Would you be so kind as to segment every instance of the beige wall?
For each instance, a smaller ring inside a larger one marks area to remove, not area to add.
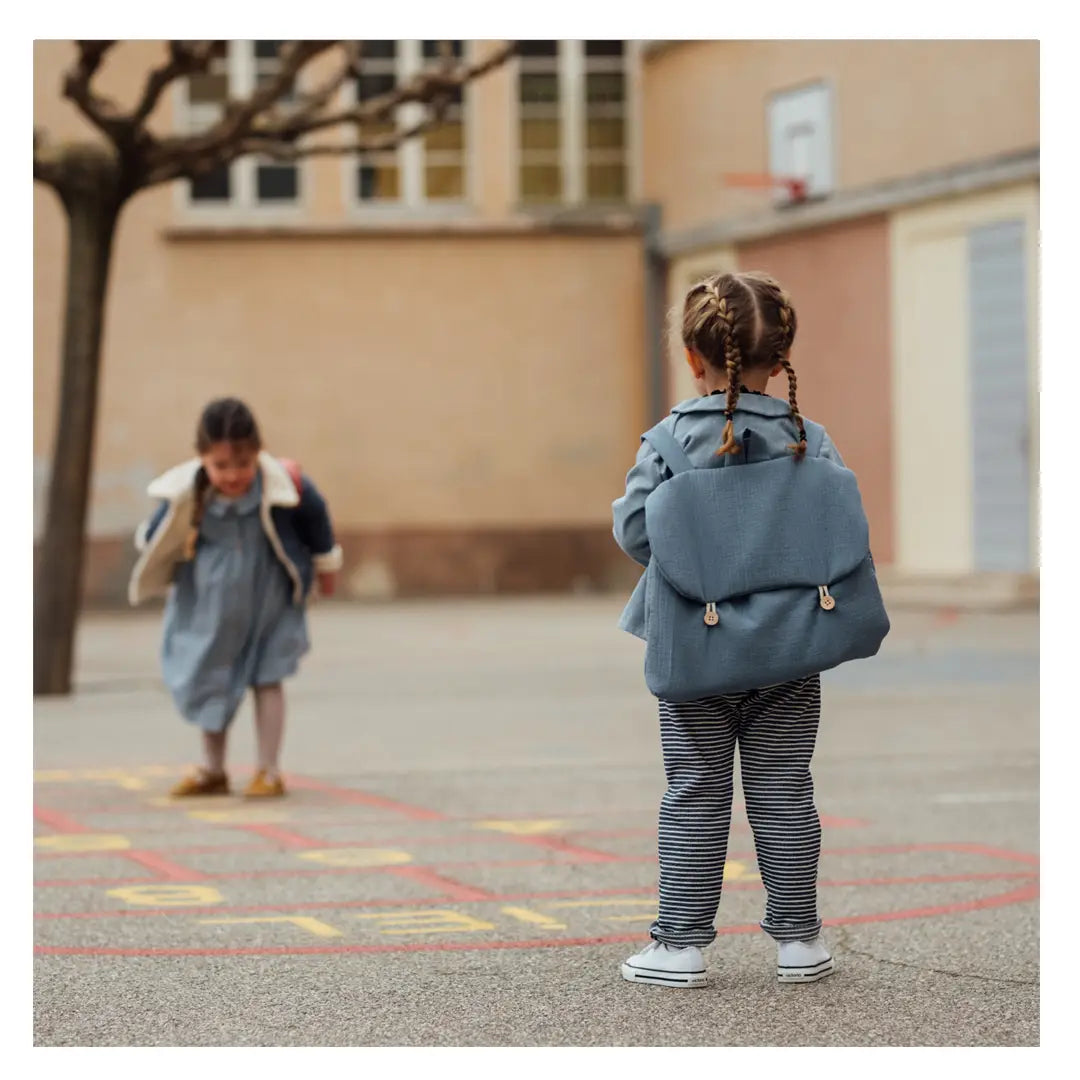
[[[212,396],[237,392],[255,407],[272,450],[299,458],[327,489],[340,523],[351,528],[391,523],[594,522],[605,519],[644,415],[642,264],[637,236],[617,238],[315,239],[164,241],[155,220],[164,199],[152,194],[131,207],[119,238],[107,317],[92,532],[108,534],[134,524],[145,506],[141,491],[153,472],[187,455],[200,405]],[[35,316],[35,457],[48,456],[53,431],[58,347],[59,274],[42,274],[38,283]],[[52,265],[61,244],[60,214],[45,192],[38,195],[38,263]]]
[[[1032,570],[1038,570],[1038,321],[1038,186],[1027,184],[961,199],[943,200],[894,214],[890,231],[893,300],[894,394],[896,413],[894,456],[897,516],[897,563],[902,570],[918,573],[969,573],[974,567],[970,328],[968,232],[973,228],[1005,220],[1025,220],[1027,239],[1028,372],[1032,457],[1030,465]]]
[[[644,197],[663,203],[664,228],[683,228],[765,205],[766,197],[723,187],[722,173],[768,170],[766,102],[770,93],[825,79],[834,86],[834,144],[837,186],[849,188],[1039,145],[1039,45],[1037,41],[875,41],[705,41],[680,44],[647,59],[643,76]]]
[[[188,455],[199,408],[212,396],[233,392],[251,400],[271,450],[298,458],[327,492],[338,524],[345,530],[396,526],[605,525],[646,419],[642,239],[628,230],[590,235],[500,232],[481,235],[392,234],[359,230],[345,221],[341,161],[312,164],[305,223],[325,226],[318,235],[186,232],[175,185],[140,194],[124,211],[116,245],[109,296],[90,529],[93,536],[125,535],[146,510],[145,484],[157,471]],[[35,309],[34,449],[37,494],[46,473],[54,430],[64,267],[63,214],[53,194],[40,185],[35,187]],[[506,144],[510,136],[509,73],[476,85],[477,199],[488,219],[503,214],[512,196]],[[76,112],[59,98],[60,71],[72,58],[70,43],[35,43],[35,119],[57,139],[88,133]],[[102,87],[130,104],[160,45],[123,44],[103,73]]]
[[[799,323],[791,358],[798,377],[798,402],[803,413],[827,426],[846,463],[856,472],[869,521],[875,559],[885,566],[895,558],[894,530],[892,346],[890,327],[889,231],[886,218],[875,217],[836,227],[740,246],[737,253],[739,269],[766,269],[791,292]],[[769,392],[783,399],[787,396],[786,376],[773,380]]]

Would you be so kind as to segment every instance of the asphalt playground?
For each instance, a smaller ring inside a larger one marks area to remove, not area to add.
[[[313,652],[290,689],[285,761],[289,796],[274,803],[247,803],[238,796],[176,801],[166,791],[196,754],[196,734],[175,717],[157,677],[158,620],[150,615],[90,615],[81,626],[76,694],[34,703],[34,1042],[40,1046],[1031,1046],[1039,1044],[1039,671],[1037,615],[899,611],[881,656],[828,674],[814,775],[824,834],[818,896],[838,973],[812,986],[778,986],[772,944],[757,928],[764,898],[739,792],[708,988],[677,991],[623,982],[618,963],[645,942],[656,903],[656,810],[664,786],[654,702],[643,685],[641,644],[615,628],[621,596],[319,605],[312,613]],[[234,787],[245,784],[252,765],[251,719],[246,707],[236,724],[230,755]]]

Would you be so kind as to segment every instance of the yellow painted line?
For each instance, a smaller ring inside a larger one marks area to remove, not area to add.
[[[760,880],[760,874],[749,872],[745,863],[733,860],[729,860],[725,863],[724,874],[724,881],[739,881]]]
[[[221,824],[269,824],[290,821],[290,816],[286,810],[275,807],[236,807],[227,809],[211,810],[196,809],[187,811],[187,816],[193,820]],[[186,803],[187,798],[174,801]]]
[[[372,867],[410,863],[414,857],[406,851],[394,849],[364,848],[336,848],[321,850],[308,850],[297,853],[300,858],[326,865],[338,867]]]
[[[83,852],[124,850],[132,847],[128,837],[117,834],[101,834],[79,833],[77,834],[62,834],[34,837],[34,847],[51,852]]]
[[[416,912],[372,913],[355,914],[353,918],[380,921],[384,928],[379,931],[383,934],[394,935],[440,933],[473,932],[495,929],[494,924],[480,920],[460,912],[436,909]]]
[[[205,925],[272,923],[290,923],[317,936],[325,938],[343,936],[341,931],[330,925],[318,919],[308,916],[267,916],[263,917],[247,917],[198,920],[200,924]]]
[[[147,765],[147,766],[113,767],[86,769],[60,769],[38,770],[32,775],[35,783],[51,783],[89,781],[109,781],[145,784],[141,777],[168,775],[179,772],[178,768],[161,765]]]
[[[133,905],[158,907],[181,906],[200,906],[222,902],[224,898],[218,890],[210,886],[153,884],[152,885],[130,886],[108,890],[107,895]]]
[[[495,820],[474,822],[474,827],[478,829],[497,831],[515,835],[538,835],[567,829],[569,823],[562,820]]]
[[[566,924],[561,923],[549,916],[521,907],[503,907],[500,911],[523,922],[535,924],[550,929],[566,929]]]
[[[564,908],[598,907],[615,905],[620,906],[643,906],[647,905],[655,908],[657,902],[655,897],[650,898],[632,899],[606,898],[602,899],[555,902],[548,902],[546,906]]]

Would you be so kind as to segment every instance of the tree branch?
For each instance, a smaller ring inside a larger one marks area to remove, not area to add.
[[[507,42],[487,59],[475,64],[421,71],[407,84],[356,107],[306,120],[303,124],[296,124],[288,120],[276,130],[267,129],[268,136],[287,141],[293,141],[304,135],[344,124],[357,125],[375,123],[391,117],[400,106],[412,103],[428,104],[442,96],[448,97],[468,83],[504,63],[516,50],[517,42]]]
[[[438,125],[457,90],[503,63],[516,51],[517,42],[506,42],[485,60],[472,64],[443,63],[420,73],[408,83],[369,101],[331,113],[321,112],[356,69],[355,43],[329,42],[295,42],[282,52],[282,67],[274,79],[245,102],[232,104],[220,122],[199,135],[166,137],[146,147],[141,187],[181,178],[203,175],[248,154],[259,154],[281,161],[294,161],[308,156],[340,156],[389,149]],[[267,112],[291,86],[299,70],[314,57],[336,45],[346,45],[346,62],[288,113]],[[414,103],[426,106],[429,112],[414,125],[382,135],[345,140],[338,143],[308,143],[306,137],[330,128],[346,125],[359,128],[395,118],[400,106]]]
[[[288,115],[291,123],[305,123],[315,118],[321,109],[326,106],[350,77],[359,74],[360,47],[357,41],[344,41],[340,43],[345,54],[344,61],[339,69],[322,83],[300,98],[294,111]]]
[[[301,145],[268,141],[258,138],[249,139],[241,148],[241,154],[255,153],[284,163],[317,156],[345,156],[394,149],[403,142],[437,127],[443,120],[446,107],[445,102],[433,105],[430,115],[410,126],[379,136],[358,139],[347,143],[318,143]]]
[[[115,103],[94,93],[90,85],[106,54],[118,42],[114,41],[76,41],[80,56],[75,65],[65,74],[63,86],[64,96],[73,101],[88,120],[115,142],[122,138],[129,129],[130,121],[120,111]]]
[[[275,103],[291,89],[301,68],[312,59],[338,43],[334,41],[298,41],[286,43],[282,50],[279,70],[267,84],[254,92],[248,100],[227,106],[225,114],[221,121],[200,137],[211,149],[240,141],[246,136],[256,118]]]
[[[167,63],[153,70],[149,75],[140,100],[131,118],[131,123],[136,129],[141,127],[152,113],[166,88],[177,79],[188,74],[204,72],[208,69],[216,42],[212,41],[187,42],[183,41],[170,41],[169,46],[170,57]]]

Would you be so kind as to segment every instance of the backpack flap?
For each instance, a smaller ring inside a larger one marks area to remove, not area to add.
[[[645,501],[646,521],[652,559],[672,587],[685,598],[706,604],[778,589],[827,587],[853,573],[869,554],[869,530],[854,473],[825,458],[780,458],[734,468],[712,468],[681,472],[657,487]]]

